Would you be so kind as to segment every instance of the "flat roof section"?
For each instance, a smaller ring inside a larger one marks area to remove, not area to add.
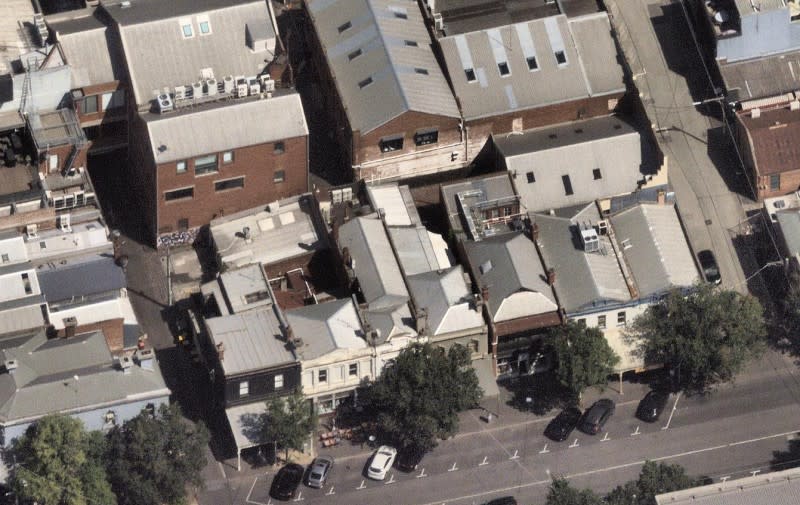
[[[21,54],[29,52],[32,48],[28,44],[27,39],[18,22],[32,23],[34,12],[32,0],[1,0],[0,5],[0,75],[12,72],[11,62],[19,58]]]

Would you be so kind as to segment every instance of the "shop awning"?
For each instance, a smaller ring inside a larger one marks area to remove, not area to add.
[[[480,386],[484,392],[484,397],[499,396],[499,389],[497,385],[496,378],[492,364],[492,360],[489,358],[483,358],[485,359],[473,360],[472,365],[476,372]]]
[[[267,441],[263,439],[263,414],[267,411],[264,402],[258,402],[256,403],[233,407],[226,409],[226,414],[235,442],[237,449],[237,459],[243,449],[254,447],[265,444]],[[237,462],[237,467],[240,467],[240,462]]]

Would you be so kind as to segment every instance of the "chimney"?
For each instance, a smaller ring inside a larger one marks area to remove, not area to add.
[[[296,348],[301,347],[303,343],[302,339],[295,336],[293,328],[290,326],[286,326],[286,334],[287,342],[292,345]]]
[[[532,238],[535,243],[538,243],[539,233],[539,225],[535,221],[532,225]]]
[[[489,299],[489,290],[488,286],[482,286],[481,289],[481,296],[485,304]]]
[[[547,271],[547,283],[552,286],[554,283],[556,278],[556,274],[554,269],[550,267]]]
[[[77,319],[73,316],[69,316],[71,317],[64,318],[63,321],[65,327],[64,332],[64,338],[71,338],[75,336],[77,325]]]
[[[141,368],[148,370],[153,370],[153,365],[155,356],[153,349],[140,349],[136,351],[135,356]]]
[[[119,358],[119,363],[120,367],[125,374],[130,374],[133,366],[133,361],[129,355],[124,355]]]
[[[416,330],[418,334],[422,335],[426,332],[427,328],[427,315],[428,313],[426,308],[421,308],[417,310],[416,319]]]
[[[7,372],[13,374],[16,369],[17,369],[18,365],[18,363],[16,359],[9,359],[4,362],[4,366],[5,366]]]
[[[225,347],[223,342],[221,342],[216,345],[217,354],[221,363],[224,359],[224,357]]]
[[[666,192],[663,190],[659,190],[657,194],[657,203],[660,205],[664,205],[666,202]]]

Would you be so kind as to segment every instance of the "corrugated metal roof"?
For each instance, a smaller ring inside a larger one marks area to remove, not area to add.
[[[445,270],[432,271],[409,276],[408,282],[417,306],[427,310],[427,323],[431,335],[442,335],[450,332],[481,328],[485,324],[481,313],[474,304],[472,294],[464,279],[464,272],[462,266],[458,265]]]
[[[522,292],[527,292],[539,295],[538,307],[529,305],[524,315],[534,315],[558,310],[552,287],[547,284],[544,270],[534,244],[522,233],[514,232],[486,238],[480,241],[466,241],[464,245],[470,268],[479,286],[489,288],[489,299],[486,303],[493,317],[496,318],[506,300],[516,294]]]
[[[71,259],[65,259],[57,264],[53,263],[40,266],[37,272],[40,289],[49,303],[56,302],[119,290],[126,287],[125,273],[116,264],[113,257],[104,255],[90,255]]]
[[[795,209],[786,211],[779,211],[774,214],[778,222],[782,236],[786,245],[788,256],[794,256],[800,253],[800,211]]]
[[[378,185],[367,185],[367,192],[374,210],[383,209],[385,221],[388,226],[408,226],[421,223],[418,213],[414,204],[412,195],[408,186],[399,186],[396,184]]]
[[[307,135],[308,131],[301,100],[296,92],[265,99],[258,99],[220,103],[200,109],[187,109],[163,115],[147,113],[143,115],[146,121],[153,157],[156,163],[164,163],[212,153]],[[167,148],[162,152],[158,149],[163,145]]]
[[[224,345],[224,358],[221,364],[226,376],[249,372],[272,367],[296,361],[295,355],[288,348],[274,306],[242,313],[206,319],[206,325],[211,342],[215,346],[221,343]]]
[[[265,273],[260,264],[252,264],[238,269],[229,269],[221,273],[215,283],[219,282],[224,291],[227,302],[230,306],[232,314],[265,306],[271,306],[273,301],[270,295],[268,283]],[[248,300],[248,296],[253,297],[253,300]]]
[[[800,51],[794,51],[789,53],[725,64],[721,62],[719,67],[729,98],[735,101],[741,101],[769,97],[791,92],[800,89]]]
[[[420,225],[415,227],[390,227],[389,231],[400,263],[406,276],[447,267],[448,265],[440,265],[428,231],[424,226]]]
[[[560,302],[568,314],[609,304],[616,304],[631,301],[630,293],[612,248],[605,237],[599,252],[586,253],[583,249],[577,223],[587,223],[594,225],[601,218],[593,202],[572,219],[542,214],[537,214],[535,218],[539,231],[539,246],[546,265],[554,270],[556,275],[554,287]]]
[[[653,294],[661,293],[675,287],[689,287],[699,280],[699,274],[676,211],[673,206],[641,203],[636,206],[618,213],[610,218],[615,235],[634,277],[639,294],[643,298]]]
[[[718,61],[726,61],[731,62],[762,57],[798,49],[800,45],[800,24],[791,21],[788,8],[784,7],[774,9],[775,3],[783,0],[754,0],[755,4],[763,4],[763,8],[756,12],[749,3],[749,0],[736,0],[747,3],[741,14],[740,22],[741,28],[740,33],[730,36],[718,38],[716,42],[716,57]]]
[[[785,471],[761,473],[757,475],[740,478],[658,495],[655,498],[657,505],[792,505],[797,504],[797,498],[800,493],[800,469],[794,468]]]
[[[364,331],[352,300],[348,298],[300,308],[286,312],[286,317],[296,336],[302,339],[303,345],[296,349],[302,360],[313,360],[338,349],[363,349],[368,346],[364,338]]]
[[[271,60],[273,54],[252,51],[246,44],[246,25],[256,23],[269,33],[275,35],[265,1],[232,2],[227,0],[173,0],[169,2],[158,0],[135,0],[130,8],[110,7],[106,8],[120,25],[119,30],[136,103],[140,105],[148,103],[155,98],[154,91],[192,83],[200,79],[201,69],[210,68],[218,80],[228,75],[256,76],[265,68],[265,58]],[[211,34],[200,35],[196,20],[194,24],[194,37],[184,38],[179,17],[183,16],[192,17],[198,14],[207,15],[211,26]]]
[[[629,125],[614,117],[606,117],[547,128],[526,131],[521,135],[495,136],[494,141],[509,171],[516,172],[515,183],[523,204],[530,211],[535,212],[575,205],[634,191],[644,176],[642,172],[642,140],[639,134]],[[569,177],[571,194],[567,194],[563,177]]]
[[[0,303],[0,335],[6,335],[15,333],[26,330],[43,327],[46,323],[42,309],[45,301],[43,296],[40,295],[36,296],[32,296]]]
[[[352,129],[365,134],[406,112],[412,111],[457,118],[459,113],[454,97],[430,47],[431,41],[418,5],[408,2],[401,3],[394,0],[308,0],[307,7],[348,117]],[[416,42],[412,46],[405,41]]]
[[[368,216],[355,218],[341,226],[339,230],[339,247],[342,251],[346,246],[354,263],[354,271],[366,301],[373,310],[405,304],[408,300],[408,294],[401,273],[382,223],[375,213]]]
[[[464,116],[468,120],[575,100],[587,97],[624,92],[623,73],[612,37],[610,23],[605,12],[571,19],[563,15],[446,37],[439,39],[448,72]],[[557,62],[556,51],[563,51],[564,64]],[[501,64],[504,62],[506,66],[501,74]]]
[[[508,173],[500,173],[502,174],[469,179],[446,185],[442,185],[441,190],[443,203],[445,207],[450,226],[453,231],[461,231],[463,227],[459,205],[457,199],[459,193],[475,190],[480,191],[481,196],[475,200],[485,201],[489,201],[512,197],[516,194]]]
[[[19,365],[14,372],[0,374],[0,418],[7,425],[30,420],[48,414],[60,412],[66,413],[104,404],[127,403],[131,398],[142,399],[169,396],[168,391],[156,361],[150,371],[134,365],[127,374],[113,366],[112,359],[103,333],[99,331],[77,335],[73,338],[48,340],[43,330],[37,333],[0,342],[2,360],[16,359]]]
[[[742,17],[743,16],[760,12],[766,12],[786,8],[786,0],[735,0],[736,7]]]
[[[121,49],[114,31],[103,26],[89,30],[67,34],[59,34],[58,39],[63,49],[67,64],[71,67],[72,88],[77,88],[111,82],[117,80],[122,80],[124,76],[124,64],[116,56]]]

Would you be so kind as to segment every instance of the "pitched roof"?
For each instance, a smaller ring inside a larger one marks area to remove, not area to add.
[[[146,113],[142,115],[146,121],[152,156],[157,164],[171,162],[209,153],[215,153],[242,147],[262,144],[279,140],[309,135],[300,97],[297,93],[292,92],[262,100],[256,99],[218,103],[198,109],[187,108],[165,115]],[[167,147],[162,152],[161,146]]]
[[[105,255],[90,255],[86,256],[63,260],[57,264],[42,265],[37,272],[40,288],[46,299],[50,303],[119,290],[126,286],[125,273],[115,263],[113,257]]]
[[[295,336],[302,339],[303,345],[298,347],[297,351],[303,360],[312,360],[339,349],[362,349],[368,347],[364,337],[365,333],[352,300],[348,298],[314,305],[310,305],[286,312],[287,321],[293,329]]]
[[[786,53],[729,63],[719,62],[719,68],[729,99],[736,101],[742,101],[775,96],[800,89],[800,49]]]
[[[0,420],[6,425],[28,421],[52,413],[69,413],[103,405],[123,404],[135,397],[137,402],[143,399],[169,396],[169,392],[155,360],[150,369],[135,365],[126,373],[114,366],[104,334],[100,331],[81,334],[69,339],[48,339],[42,330],[35,333],[0,340],[0,358],[4,361],[13,359],[17,361],[17,368],[12,372],[5,371],[0,374]]]
[[[640,203],[636,206],[622,211],[609,218],[618,243],[634,277],[639,294],[641,298],[677,287],[689,287],[700,279],[697,268],[675,208],[670,205]]]
[[[593,202],[571,218],[539,214],[535,215],[535,222],[538,226],[539,234],[538,244],[546,265],[555,270],[555,281],[554,286],[562,306],[568,314],[605,305],[631,301],[631,296],[616,256],[607,237],[600,235],[601,245],[600,252],[588,253],[584,251],[580,238],[579,225],[584,224],[595,225],[601,218]]]
[[[762,110],[759,117],[754,117],[750,114],[742,113],[737,115],[750,141],[752,148],[752,155],[758,175],[769,175],[796,170],[800,163],[800,145],[796,140],[800,135],[800,111],[792,111],[788,108],[780,108],[771,110]]]
[[[429,271],[408,277],[408,282],[416,303],[419,307],[427,310],[427,324],[432,335],[439,335],[451,332],[479,328],[485,324],[481,312],[475,307],[472,294],[465,282],[463,269],[460,264],[445,270]]]
[[[407,304],[408,295],[399,266],[396,260],[382,222],[376,214],[353,219],[341,226],[338,237],[340,251],[347,247],[353,262],[353,268],[366,301],[373,310]]]
[[[581,204],[598,199],[636,191],[639,181],[643,179],[642,138],[631,126],[617,118],[611,116],[525,131],[520,135],[504,135],[492,137],[508,171],[516,174],[515,185],[523,203],[528,210],[535,212]],[[571,194],[566,191],[564,177],[568,177]]]
[[[394,0],[309,0],[306,4],[352,129],[365,134],[408,111],[458,118],[459,112],[453,95],[430,47],[431,40],[418,5],[414,2],[401,3]]]
[[[686,489],[657,495],[654,500],[657,505],[794,505],[797,501],[797,497],[800,492],[800,469],[792,468],[787,470],[764,473]]]
[[[188,84],[199,79],[202,69],[211,68],[217,80],[228,75],[256,76],[265,68],[265,56],[271,59],[273,55],[250,50],[246,42],[246,30],[248,25],[259,25],[261,30],[275,35],[267,5],[263,0],[172,0],[168,2],[160,0],[132,0],[130,7],[112,5],[103,7],[118,24],[135,101],[139,105],[148,103],[155,98],[154,90]],[[206,15],[211,26],[210,33],[205,35],[199,33],[197,15]],[[181,22],[184,16],[192,21],[194,33],[192,37],[184,37]]]
[[[481,287],[486,286],[489,290],[489,299],[486,303],[493,317],[497,318],[506,300],[517,293],[524,292],[539,294],[538,304],[519,308],[526,315],[534,315],[558,310],[552,287],[547,284],[544,269],[533,242],[520,232],[513,232],[486,238],[479,241],[465,241],[464,246],[470,268],[477,282]]]
[[[576,100],[583,98],[624,92],[623,72],[619,63],[608,16],[602,12],[570,19],[562,14],[534,20],[445,37],[439,40],[448,73],[465,119],[470,120]]]
[[[250,372],[295,362],[295,355],[287,346],[280,323],[276,314],[276,305],[236,314],[205,319],[206,326],[212,345],[224,344],[224,358],[220,364],[226,376]]]

